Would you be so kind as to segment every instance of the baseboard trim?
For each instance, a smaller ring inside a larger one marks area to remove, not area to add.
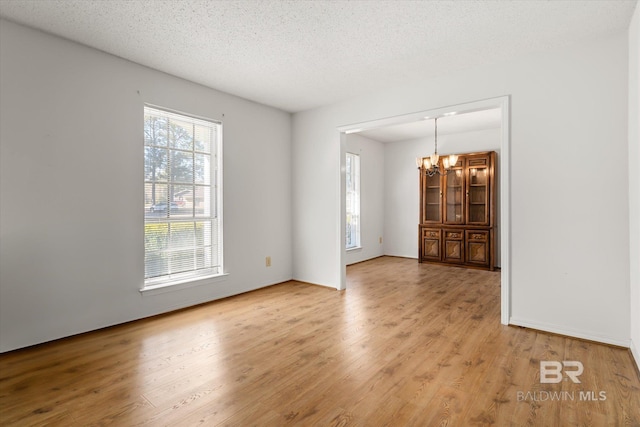
[[[551,333],[595,342],[605,344],[626,348],[629,348],[630,344],[629,341],[614,339],[613,338],[595,335],[585,331],[579,331],[563,328],[556,325],[543,323],[511,317],[509,323],[511,325],[515,325]]]
[[[633,340],[630,340],[630,351],[635,362],[636,367],[636,371],[638,375],[639,379],[640,377],[640,352],[636,344]]]
[[[350,266],[363,263],[377,259],[388,256],[386,255],[377,255],[370,258],[364,259],[347,264],[345,264],[347,267]]]

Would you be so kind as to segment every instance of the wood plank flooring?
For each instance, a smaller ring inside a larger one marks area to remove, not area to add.
[[[500,291],[499,273],[422,264],[410,259],[383,257],[348,267],[348,291],[339,291],[294,281],[169,314],[0,355],[0,426],[92,426],[105,425],[128,426],[477,426],[640,426],[640,382],[628,350],[499,324]],[[585,365],[579,383],[540,384],[540,360],[577,360]]]

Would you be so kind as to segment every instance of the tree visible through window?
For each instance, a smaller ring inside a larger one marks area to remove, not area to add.
[[[145,288],[169,284],[222,273],[222,245],[219,209],[220,191],[220,158],[221,125],[215,122],[191,117],[147,106],[144,110],[144,198],[145,220],[144,234],[145,252]]]
[[[355,248],[360,246],[360,156],[352,153],[346,153],[346,248],[349,249]]]

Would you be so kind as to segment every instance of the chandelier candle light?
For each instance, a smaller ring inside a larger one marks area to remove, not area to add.
[[[454,154],[444,157],[442,160],[442,169],[440,166],[439,161],[440,157],[437,152],[437,122],[438,118],[435,118],[434,122],[435,130],[435,146],[434,153],[430,155],[430,157],[423,159],[419,157],[416,158],[416,165],[418,169],[424,168],[426,175],[430,177],[434,176],[435,174],[444,175],[448,174],[451,168],[455,166],[459,156]]]

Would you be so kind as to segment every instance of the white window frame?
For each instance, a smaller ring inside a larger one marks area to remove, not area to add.
[[[360,155],[353,153],[347,152],[345,161],[346,169],[346,223],[345,246],[347,251],[361,248],[361,214],[360,210],[361,184],[360,180],[361,166]]]
[[[149,104],[144,105],[145,127],[148,114],[192,125],[193,144],[191,149],[173,148],[168,144],[162,145],[147,143],[146,135],[143,141],[144,149],[155,148],[167,150],[167,165],[172,154],[193,155],[193,182],[185,185],[172,180],[168,164],[166,180],[155,182],[167,186],[166,211],[157,216],[151,215],[147,188],[153,181],[147,178],[145,168],[144,185],[145,189],[144,200],[144,227],[145,261],[144,284],[141,291],[146,291],[173,286],[224,275],[222,201],[222,122],[189,114]],[[167,237],[167,247],[162,250],[147,250],[147,232],[149,224],[166,224],[170,231],[172,225],[181,224],[187,228],[192,223],[194,228],[193,243],[189,250],[194,250],[193,268],[185,271],[171,272],[171,262],[167,261],[168,270],[166,274],[148,276],[147,255],[163,253],[174,253],[183,248],[171,247],[169,233]],[[172,186],[191,187],[191,207],[185,208],[186,213],[182,212],[172,215],[173,201],[169,200]],[[208,152],[196,148],[195,140],[196,125],[201,129],[210,127],[211,139]],[[209,166],[202,183],[195,179],[196,166],[195,162],[196,156],[209,157]],[[203,205],[201,211],[197,206],[197,195],[208,190],[210,194],[209,199],[211,205]],[[198,226],[205,227],[210,222],[211,232],[202,234],[201,240],[197,232]],[[144,158],[146,169],[146,150]],[[207,248],[212,252],[207,254]]]

